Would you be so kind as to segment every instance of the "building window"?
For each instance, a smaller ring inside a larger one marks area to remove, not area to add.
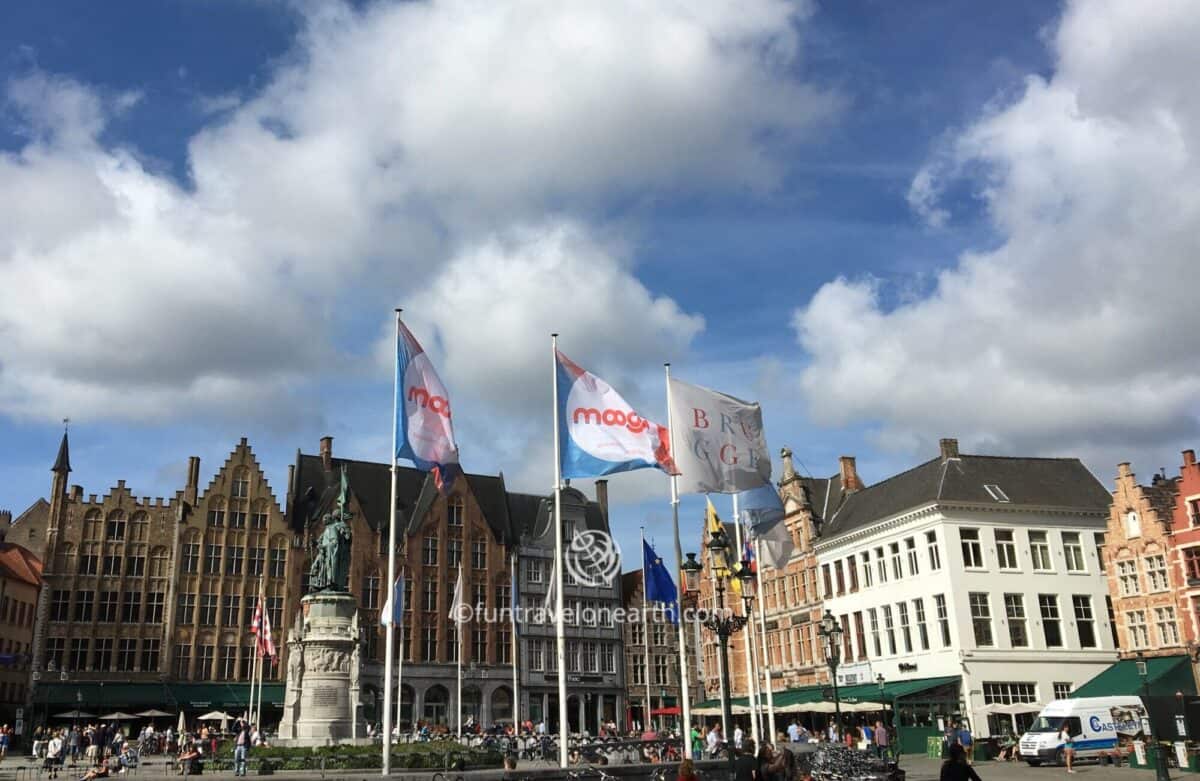
[[[1008,624],[1011,645],[1015,648],[1023,648],[1029,645],[1027,632],[1026,617],[1023,601],[1023,596],[1019,594],[1004,594],[1006,616]]]
[[[923,599],[919,598],[913,600],[914,611],[920,645],[922,650],[930,650],[930,644]]]
[[[270,552],[269,569],[269,577],[273,579],[280,580],[285,577],[286,555],[286,543],[281,542],[277,542],[272,545]]]
[[[85,544],[81,548],[78,571],[80,575],[96,575],[98,572],[98,554],[94,553],[96,549],[94,544]]]
[[[110,671],[113,665],[113,656],[114,642],[112,638],[99,638],[94,641],[94,653],[92,669],[99,671]]]
[[[896,605],[898,613],[902,641],[905,653],[912,653],[912,648],[911,627],[910,625],[908,607],[907,603],[901,602]]]
[[[975,643],[981,647],[992,647],[994,643],[991,625],[990,607],[987,594],[982,592],[969,592],[969,600]]]
[[[1094,617],[1090,595],[1072,595],[1073,610],[1079,638],[1080,648],[1093,648],[1097,647],[1094,623]]]
[[[637,646],[644,644],[644,636],[642,623],[630,623],[630,644]]]
[[[224,524],[225,510],[223,498],[217,497],[212,500],[207,515],[207,525],[211,527],[222,527]]]
[[[1047,534],[1045,531],[1029,531],[1031,557],[1035,571],[1052,571],[1053,569]]]
[[[146,611],[144,620],[148,623],[161,623],[164,619],[165,594],[161,592],[153,592],[148,594],[146,606]]]
[[[450,539],[447,543],[447,564],[449,568],[454,569],[458,568],[462,560],[462,556],[463,544],[461,539]]]
[[[231,496],[237,498],[245,498],[249,496],[249,478],[248,471],[244,468],[239,468],[234,475],[232,486]]]
[[[380,576],[376,573],[372,573],[363,578],[362,585],[361,604],[364,610],[375,610],[379,609]]]
[[[824,594],[828,597],[834,596],[832,575],[831,574],[831,569],[829,564],[823,564],[821,568],[824,587]]]
[[[1136,511],[1131,510],[1126,513],[1125,519],[1126,527],[1126,536],[1131,538],[1140,536],[1140,520],[1139,515]]]
[[[242,504],[242,507],[235,506],[231,509],[229,514],[230,520],[229,527],[232,529],[242,529],[246,528],[247,514]]]
[[[1048,594],[1038,594],[1039,607],[1042,620],[1045,642],[1047,647],[1062,647],[1063,643],[1061,628],[1061,618],[1056,595]]]
[[[1117,562],[1117,570],[1119,585],[1121,596],[1127,596],[1139,594],[1139,586],[1136,560],[1122,560]]]
[[[845,559],[845,567],[848,579],[848,588],[851,593],[858,591],[859,586],[859,582],[857,570],[855,563],[855,559],[852,555]]]
[[[1031,682],[983,682],[983,691],[985,704],[1009,705],[1013,704],[1037,702],[1036,685]]]
[[[1175,618],[1175,611],[1173,607],[1156,607],[1154,611],[1156,627],[1163,646],[1177,646],[1180,642],[1180,637]]]
[[[531,670],[536,671],[543,671],[545,666],[544,659],[544,645],[542,640],[536,639],[529,639],[530,666]]]
[[[226,552],[226,559],[225,574],[231,576],[240,576],[243,570],[244,552],[243,548],[239,546],[230,546]]]
[[[943,647],[950,647],[951,643],[951,635],[947,604],[944,595],[934,595],[935,606]]]
[[[192,624],[194,620],[194,614],[196,599],[195,595],[191,593],[180,592],[177,601],[177,613],[175,617],[176,623],[183,624]]]
[[[222,625],[226,627],[237,627],[239,622],[240,604],[240,596],[226,595],[222,597]]]
[[[486,607],[486,603],[487,587],[485,583],[473,583],[471,587],[471,604],[481,609]]]
[[[892,573],[895,580],[900,580],[903,576],[902,562],[899,543],[890,543],[889,548],[891,561]]]
[[[616,655],[614,645],[610,643],[606,643],[601,646],[602,658],[603,672],[611,674],[616,673]]]
[[[873,584],[872,570],[870,564],[870,552],[864,552],[860,554],[861,566],[861,577],[864,588],[870,588]]]
[[[145,567],[146,559],[144,555],[145,550],[144,546],[133,546],[132,555],[126,558],[126,576],[133,577],[142,577],[145,573]]]
[[[1190,581],[1200,580],[1200,546],[1183,548],[1185,575],[1191,586]]]
[[[117,555],[106,555],[104,558],[103,575],[109,577],[119,577],[121,574],[121,557]]]
[[[1085,572],[1086,568],[1084,560],[1083,549],[1080,540],[1080,534],[1076,532],[1064,532],[1062,536],[1064,548],[1064,555],[1066,562],[1066,568],[1068,572]]]
[[[838,595],[843,595],[845,592],[845,580],[843,570],[842,561],[840,559],[832,564]]]
[[[1004,529],[995,531],[996,546],[999,569],[1004,570],[1017,570],[1019,568],[1013,530]]]
[[[152,672],[158,670],[160,662],[160,639],[142,639],[141,670],[144,672]]]
[[[1069,699],[1073,687],[1070,682],[1055,682],[1052,685],[1055,700]]]
[[[1138,610],[1136,611],[1130,611],[1126,613],[1126,622],[1129,632],[1129,647],[1136,649],[1144,649],[1149,647],[1149,634],[1144,611]]]
[[[656,655],[654,658],[654,685],[663,686],[669,685],[669,673],[668,658],[663,655]]]
[[[527,564],[527,576],[529,582],[539,584],[544,582],[544,576],[545,572],[544,565],[544,561],[540,559],[530,559]]]
[[[215,594],[208,593],[200,595],[199,608],[199,624],[203,626],[212,626],[216,624],[217,597]]]
[[[645,682],[645,669],[644,662],[642,658],[633,659],[633,663],[631,667],[633,682],[636,685],[643,685]]]
[[[182,572],[186,574],[193,574],[198,572],[199,568],[199,562],[200,544],[193,542],[183,544],[182,557]]]
[[[1094,533],[1093,537],[1098,568],[1098,571],[1102,574],[1106,572],[1105,543],[1105,533]]]
[[[117,621],[118,599],[118,592],[114,591],[102,591],[98,602],[97,619],[100,622],[111,623]]]
[[[456,527],[463,527],[465,511],[465,504],[463,499],[459,496],[453,496],[448,499],[447,506],[447,521],[449,526]]]
[[[265,550],[263,547],[253,547],[249,549],[248,570],[248,575],[258,577],[262,575],[264,570]]]
[[[511,664],[511,643],[512,641],[510,628],[504,627],[499,627],[496,633],[496,652],[495,657],[498,664]]]
[[[117,653],[117,660],[116,670],[124,672],[129,672],[134,670],[137,654],[137,639],[124,638],[119,641]]]
[[[863,621],[863,615],[861,611],[857,611],[853,615],[856,646],[858,650],[858,659],[867,659],[867,651],[864,622]],[[845,629],[849,632],[849,626]]]
[[[72,670],[79,671],[87,669],[88,657],[91,649],[89,640],[80,638],[71,639],[70,656],[70,666]]]
[[[219,575],[221,571],[222,549],[221,545],[205,544],[205,573],[211,575]]]
[[[473,541],[471,547],[471,568],[478,570],[485,570],[487,567],[487,545],[485,541]]]
[[[122,606],[122,621],[126,623],[136,623],[140,621],[141,595],[139,592],[126,592]]]
[[[1167,591],[1168,587],[1168,578],[1165,557],[1161,555],[1146,556],[1145,564],[1149,590],[1152,592]]]
[[[937,540],[937,536],[935,531],[927,531],[925,536],[930,565],[930,569],[935,571],[941,569],[940,552]]]
[[[46,667],[49,668],[52,666],[64,669],[63,667],[65,651],[65,639],[60,637],[48,638],[46,642]]]
[[[50,621],[67,621],[69,616],[69,608],[70,592],[66,590],[54,590],[52,594],[50,617]]]
[[[251,514],[251,526],[253,529],[260,530],[266,529],[268,524],[268,516],[267,505],[265,501],[260,501],[255,504]]]
[[[429,612],[433,612],[437,610],[438,591],[438,584],[432,580],[424,584],[423,594],[424,600],[423,605],[423,609]]]
[[[124,514],[118,511],[108,517],[106,525],[106,534],[105,536],[108,541],[122,541],[125,539],[126,527],[126,520]]]
[[[890,606],[884,605],[882,609],[884,621],[884,627],[888,643],[888,654],[895,655],[897,651],[893,614]]]
[[[984,567],[984,562],[978,529],[959,529],[964,568],[980,568]]]
[[[206,680],[210,678],[212,674],[213,663],[215,659],[215,646],[211,645],[202,645],[198,647],[198,653],[193,678],[193,680]]]
[[[569,640],[567,644],[566,658],[567,666],[567,671],[577,673],[581,671],[580,658],[580,645],[579,641]]]
[[[910,537],[904,541],[906,551],[909,575],[914,576],[919,575],[919,565],[915,539]]]
[[[424,565],[433,566],[437,565],[438,561],[438,541],[436,537],[430,536],[426,536],[423,541],[423,548],[422,561]]]
[[[278,631],[282,624],[283,597],[279,596],[268,596],[266,602],[266,608],[273,631]]]
[[[188,676],[188,672],[190,665],[191,646],[187,645],[175,645],[175,650],[173,666],[174,668],[173,672],[174,676],[177,680],[185,680]]]

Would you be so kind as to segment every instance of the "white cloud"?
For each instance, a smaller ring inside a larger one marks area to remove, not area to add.
[[[487,366],[515,384],[529,367],[522,348],[497,348],[496,336],[511,328],[512,344],[569,316],[559,327],[587,349],[605,343],[613,324],[595,301],[614,305],[623,319],[619,346],[633,362],[664,346],[686,344],[699,324],[668,298],[651,296],[635,279],[628,248],[602,241],[592,224],[614,198],[713,188],[770,188],[782,173],[778,153],[835,113],[840,101],[796,78],[805,6],[778,0],[719,3],[585,2],[445,0],[425,3],[378,3],[358,12],[342,4],[313,4],[294,49],[261,92],[228,106],[188,143],[189,184],[180,185],[105,138],[106,120],[138,100],[136,92],[108,97],[75,82],[37,73],[7,85],[7,95],[29,143],[0,162],[0,413],[50,419],[61,417],[156,419],[198,410],[260,408],[280,412],[296,386],[346,369],[344,312],[421,289],[450,302],[469,291],[475,308],[464,313],[486,339],[445,320],[448,372],[478,380],[467,368],[487,348]]]
[[[910,198],[917,212],[937,223],[947,212],[935,203],[947,176],[973,175],[1003,242],[996,249],[966,253],[939,275],[934,291],[917,300],[889,307],[885,291],[875,280],[838,280],[825,285],[793,319],[797,334],[811,361],[802,375],[802,387],[815,416],[834,424],[877,424],[883,442],[906,448],[955,433],[979,448],[1092,455],[1102,474],[1112,458],[1138,453],[1151,444],[1171,448],[1197,433],[1197,400],[1200,396],[1200,308],[1195,303],[1196,259],[1200,254],[1200,101],[1192,85],[1199,54],[1200,7],[1185,2],[1144,5],[1084,1],[1070,3],[1054,41],[1059,66],[1050,80],[1030,76],[1022,94],[1008,106],[992,106],[913,182]]]

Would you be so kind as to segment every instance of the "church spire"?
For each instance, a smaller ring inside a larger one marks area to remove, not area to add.
[[[69,459],[69,451],[68,434],[65,427],[69,420],[64,419],[64,431],[56,459],[51,471],[60,474],[64,475],[72,471]]]

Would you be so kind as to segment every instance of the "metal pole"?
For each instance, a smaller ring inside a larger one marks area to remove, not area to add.
[[[513,607],[514,600],[518,598],[518,577],[517,572],[518,558],[515,548],[510,557],[511,582],[510,587],[510,619],[511,649],[513,672],[513,705],[512,712],[514,736],[519,735],[520,720],[519,715],[520,698],[519,691],[519,643],[517,633],[517,622],[516,611]]]
[[[651,664],[650,643],[650,638],[648,626],[648,611],[646,570],[645,561],[643,561],[642,573],[643,577],[642,622],[644,646],[644,663],[645,703],[642,728],[643,733],[650,729],[651,722],[651,698],[650,675]],[[644,527],[640,527],[643,553],[645,544],[644,533]]]
[[[557,673],[558,681],[559,739],[559,763],[564,769],[568,764],[568,734],[566,683],[566,647],[564,613],[565,603],[563,588],[563,549],[564,541],[562,515],[561,490],[562,486],[559,414],[557,334],[552,334],[552,346],[553,445],[555,478],[554,487],[554,513],[555,541],[554,562],[556,598],[555,612]]]
[[[745,602],[743,606],[747,621],[744,636],[744,653],[745,657],[747,689],[752,736],[756,745],[761,745],[761,736],[759,724],[759,715],[757,685],[757,669],[755,664],[753,639],[751,633],[753,623],[749,616],[750,606]],[[744,554],[743,535],[739,516],[738,495],[733,493],[732,500],[733,517],[735,532],[735,542],[737,550],[737,557],[740,561]]]
[[[759,633],[762,649],[762,668],[765,678],[767,718],[770,739],[769,742],[774,743],[777,736],[773,697],[773,687],[771,661],[769,657],[765,619],[765,594],[762,581],[762,564],[760,540],[756,538],[754,542],[756,567],[757,591],[760,603],[758,612],[759,624]]]
[[[693,758],[691,739],[691,721],[688,661],[687,663],[685,621],[683,615],[683,603],[681,598],[677,606],[679,655],[681,715],[683,726],[683,753],[685,758]],[[672,509],[674,544],[677,569],[682,566],[683,558],[679,528],[679,501],[677,476],[670,475],[670,496]],[[670,363],[665,363],[667,390],[668,429],[670,452],[673,459],[675,452],[673,410],[670,401]],[[679,592],[682,598],[683,580],[680,574]],[[697,658],[700,658],[700,646],[697,642]],[[700,626],[697,624],[697,639]]]
[[[401,396],[398,355],[401,309],[397,308],[395,312],[395,325],[394,332],[395,344],[392,358],[394,363],[394,386],[392,436],[392,447],[389,456],[391,484],[389,513],[387,583],[389,588],[394,588],[396,576],[396,563],[395,559],[397,512],[397,467],[396,460],[397,444],[398,407]],[[392,725],[392,687],[395,621],[389,620],[385,635],[384,703],[381,775],[386,776],[390,775],[390,756]]]
[[[718,636],[723,679],[722,706],[723,716],[727,724],[732,722],[731,697],[731,691],[728,656],[728,645],[730,634],[730,624],[731,618],[723,616],[724,610],[724,589],[718,580],[717,596],[719,601],[718,620]],[[725,745],[730,771],[730,779],[734,779],[736,774],[732,740],[729,734],[724,734]]]

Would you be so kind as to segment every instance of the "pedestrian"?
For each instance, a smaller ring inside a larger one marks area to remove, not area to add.
[[[692,745],[692,756],[698,758],[701,756],[703,749],[703,737],[699,727],[692,725],[690,732],[690,738]]]
[[[1063,754],[1065,761],[1067,772],[1071,774],[1076,772],[1073,768],[1073,759],[1075,751],[1073,737],[1070,732],[1069,724],[1069,720],[1064,720],[1057,739],[1063,744]]]
[[[684,759],[679,766],[677,774],[677,781],[699,781],[694,765],[693,759]]]
[[[736,724],[733,736],[734,744],[734,748],[740,750],[743,746],[744,732],[740,724]]]
[[[251,741],[251,736],[249,726],[243,722],[239,722],[239,727],[234,740],[234,766],[235,776],[246,776],[247,755]]]
[[[971,765],[967,763],[965,750],[962,745],[955,743],[948,748],[947,756],[941,768],[939,781],[982,781]]]
[[[949,752],[951,747],[958,744],[956,723],[951,720],[947,722],[942,741],[943,747],[943,758],[949,758]]]
[[[708,752],[710,758],[716,758],[720,746],[723,742],[719,725],[713,724],[706,737],[706,744]]]
[[[50,740],[47,747],[45,767],[49,772],[49,778],[56,779],[58,775],[58,771],[62,764],[65,748],[64,740],[61,732],[56,732]]]
[[[796,721],[793,719],[787,728],[788,737],[790,742],[795,743],[800,742],[800,729]]]
[[[873,737],[874,749],[877,757],[882,758],[888,755],[889,751],[889,740],[890,736],[888,730],[881,721],[877,721],[874,731]]]
[[[762,781],[758,775],[758,762],[754,752],[755,747],[753,739],[745,739],[744,744],[745,748],[737,751],[734,764],[732,781]]]

